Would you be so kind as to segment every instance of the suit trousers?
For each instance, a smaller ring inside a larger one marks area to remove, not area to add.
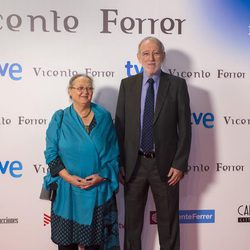
[[[149,187],[151,188],[156,208],[160,250],[180,250],[179,217],[179,183],[174,186],[169,186],[167,182],[162,182],[159,175],[155,158],[153,159],[148,159],[141,156],[138,156],[135,172],[129,181],[125,185],[124,189],[125,197],[125,229],[124,250],[141,250],[141,235],[143,227],[144,217],[144,212],[147,200]],[[146,221],[150,221],[148,217]]]

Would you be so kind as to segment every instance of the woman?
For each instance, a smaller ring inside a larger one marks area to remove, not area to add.
[[[79,74],[72,77],[69,82],[68,91],[70,97],[72,101],[72,105],[65,109],[57,111],[53,116],[46,133],[46,148],[45,152],[46,162],[49,166],[50,172],[44,179],[44,186],[48,189],[51,183],[57,183],[57,193],[51,209],[51,221],[52,241],[57,244],[59,250],[77,250],[79,244],[86,250],[94,249],[105,250],[114,250],[119,249],[117,214],[115,195],[118,189],[118,174],[119,170],[118,159],[118,147],[117,140],[112,120],[110,113],[100,106],[91,102],[93,93],[93,86],[92,79],[86,75]]]

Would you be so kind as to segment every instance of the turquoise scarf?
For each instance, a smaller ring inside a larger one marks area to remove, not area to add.
[[[72,175],[76,175],[83,178],[96,173],[108,180],[86,190],[81,189],[70,184],[60,177],[51,177],[49,172],[44,178],[44,187],[48,189],[50,183],[55,182],[58,184],[57,195],[53,205],[54,213],[66,219],[72,220],[84,225],[90,225],[92,221],[94,208],[107,202],[118,189],[118,174],[119,170],[118,157],[119,156],[118,145],[115,131],[110,113],[97,104],[91,103],[91,107],[96,119],[96,125],[93,129],[90,134],[87,133],[81,119],[74,109],[72,105],[64,110],[58,110],[53,116],[46,133],[46,145],[45,156],[47,164],[59,156],[68,172]]]

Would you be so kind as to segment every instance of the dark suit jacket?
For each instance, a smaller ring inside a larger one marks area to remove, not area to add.
[[[186,81],[179,77],[161,72],[154,117],[154,138],[156,159],[159,172],[162,181],[166,181],[168,173],[171,167],[178,169],[184,172],[187,170],[191,139],[191,115],[189,103],[189,98]],[[141,93],[143,74],[139,74],[126,78],[121,81],[116,112],[115,122],[120,148],[121,165],[125,167],[125,175],[126,181],[129,181],[134,171],[138,155],[138,151],[140,147],[140,113]]]

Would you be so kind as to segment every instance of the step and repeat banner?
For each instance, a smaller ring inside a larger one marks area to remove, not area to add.
[[[155,36],[162,41],[166,49],[166,59],[162,67],[165,72],[185,78],[188,84],[191,101],[193,139],[188,172],[181,183],[180,206],[181,238],[181,250],[246,250],[250,249],[249,239],[250,235],[250,99],[250,1],[242,0],[217,1],[213,0],[199,1],[183,1],[158,0],[152,1],[133,0],[82,1],[50,0],[36,1],[0,0],[0,174],[0,250],[31,250],[58,249],[50,240],[50,202],[39,199],[43,176],[49,171],[44,159],[45,132],[52,115],[58,109],[67,107],[70,103],[67,91],[68,80],[76,73],[84,73],[94,78],[94,101],[104,106],[114,115],[120,82],[122,78],[138,73],[143,70],[136,57],[138,43],[146,36]],[[144,250],[159,250],[156,213],[154,203],[150,192],[145,215],[144,231],[142,237]],[[118,194],[120,241],[123,246],[124,221],[123,186]]]

